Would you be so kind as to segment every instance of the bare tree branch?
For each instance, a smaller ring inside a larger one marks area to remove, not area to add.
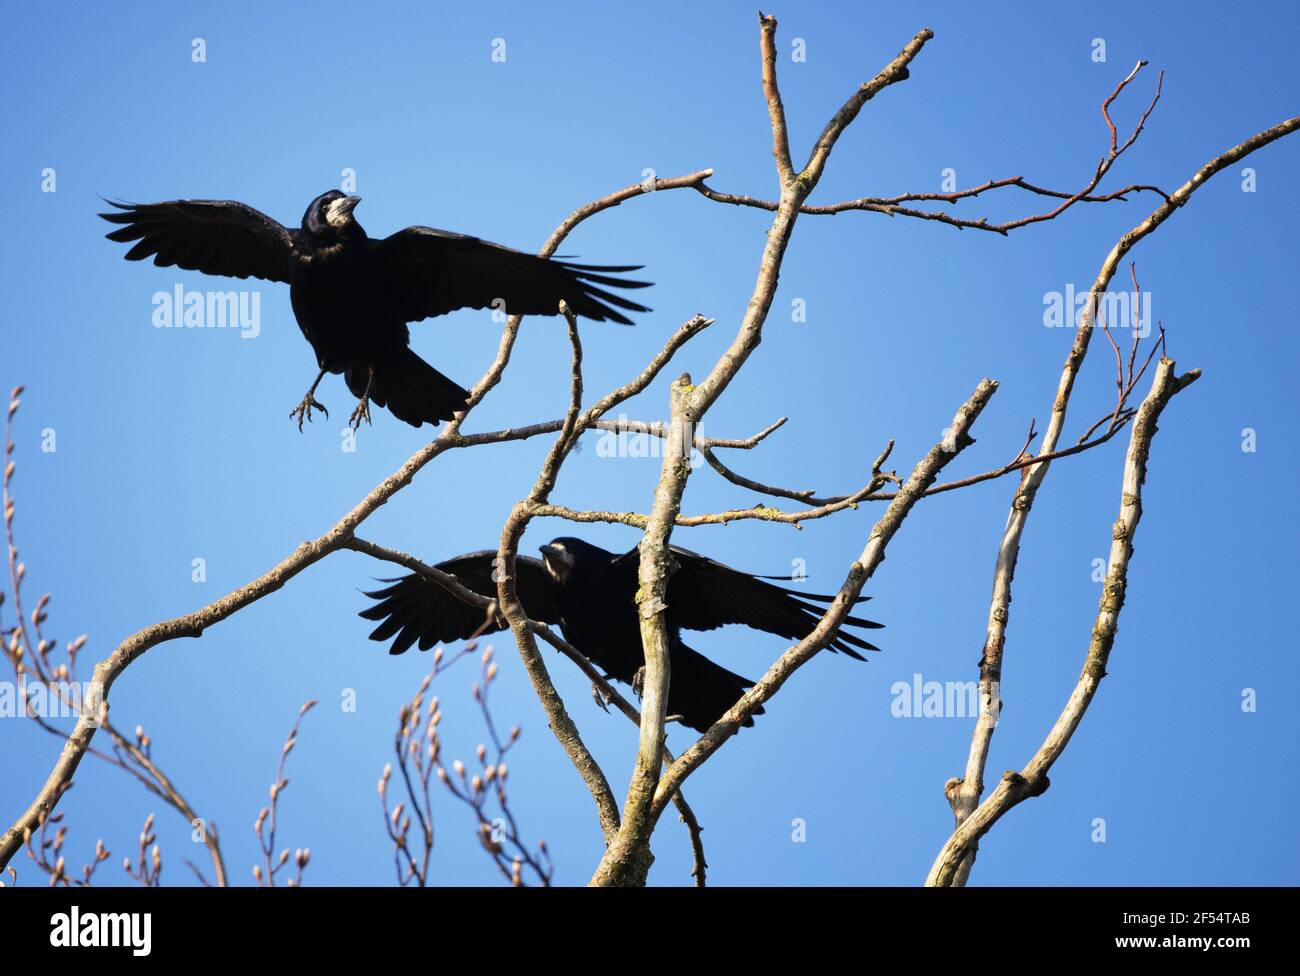
[[[1092,637],[1079,679],[1059,717],[1038,751],[1020,772],[1006,771],[992,794],[958,822],[958,826],[943,847],[927,879],[927,886],[950,886],[959,883],[958,876],[965,870],[978,842],[1007,811],[1029,797],[1041,795],[1049,786],[1048,772],[1064,750],[1092,700],[1105,673],[1127,590],[1127,573],[1133,550],[1133,541],[1142,513],[1142,488],[1145,483],[1148,457],[1160,414],[1173,396],[1200,377],[1199,369],[1177,377],[1173,360],[1162,359],[1157,367],[1152,386],[1133,423],[1124,469],[1121,503],[1113,534],[1108,568]],[[956,793],[962,781],[953,779],[949,785],[950,796]]]
[[[775,69],[776,18],[759,14],[763,88],[770,115],[776,165],[781,187],[780,204],[768,235],[755,288],[736,338],[699,386],[692,386],[688,375],[673,385],[671,426],[655,498],[640,549],[638,602],[645,659],[640,737],[635,768],[625,802],[622,822],[615,838],[606,833],[609,845],[591,881],[596,885],[644,884],[651,857],[647,843],[654,824],[651,808],[662,758],[664,721],[669,677],[664,597],[673,562],[668,546],[689,471],[690,434],[756,348],[776,287],[779,269],[800,206],[817,183],[836,140],[866,102],[880,90],[907,77],[907,66],[932,34],[923,30],[877,78],[862,85],[827,124],[803,172],[793,175],[784,108],[780,98]]]
[[[595,801],[601,828],[608,842],[617,832],[619,819],[618,808],[604,773],[588,749],[554,685],[535,641],[515,585],[517,548],[527,524],[529,504],[543,501],[553,489],[560,465],[576,441],[583,388],[581,365],[582,349],[576,325],[572,317],[566,314],[572,357],[570,405],[560,433],[554,442],[528,498],[515,506],[502,531],[496,566],[499,608],[511,628],[527,674],[548,718],[549,726],[589,789]]]
[[[1109,149],[1084,187],[1073,193],[1047,189],[1030,183],[1019,176],[986,182],[975,187],[948,193],[905,193],[890,197],[867,197],[826,205],[800,205],[798,213],[812,215],[831,215],[854,210],[940,222],[961,229],[989,231],[1005,236],[1015,229],[1054,219],[1079,202],[1125,201],[1129,194],[1144,191],[1155,192],[1168,202],[1170,198],[1154,185],[1131,185],[1108,194],[1097,195],[1093,192],[1117,160],[1138,138],[1161,96],[1163,71],[1160,76],[1152,101],[1123,145],[1117,146],[1117,130],[1109,115],[1109,107],[1148,62],[1140,61],[1103,101],[1101,110],[1110,135]],[[1018,187],[1034,194],[1060,199],[1062,203],[1049,211],[993,224],[987,218],[973,219],[955,217],[947,213],[907,207],[903,203],[928,201],[957,203],[995,189]],[[781,206],[779,202],[716,191],[701,180],[691,185],[700,193],[715,202],[775,211]],[[818,153],[824,146],[827,154],[840,132],[861,107],[854,96],[841,111],[818,144]],[[859,95],[875,85],[863,101],[885,86],[908,76],[905,64],[900,75],[896,70],[889,80],[881,81],[889,69],[859,90]],[[933,36],[924,30],[912,43],[919,50],[923,35]],[[842,116],[848,119],[832,132],[831,128]],[[816,152],[809,166],[818,159]]]
[[[984,791],[983,776],[1002,701],[1000,691],[1006,630],[1010,612],[1012,584],[1022,536],[1037,492],[1051,465],[1043,462],[1030,467],[1014,497],[997,556],[985,644],[980,664],[979,699],[981,703],[963,777],[950,782],[946,791],[959,827],[974,812]],[[1041,445],[1040,460],[1054,454],[1063,430],[1074,383],[1086,356],[1100,302],[1124,256],[1141,240],[1152,233],[1190,199],[1193,193],[1215,174],[1258,149],[1300,128],[1300,117],[1295,117],[1257,134],[1206,163],[1164,203],[1118,240],[1103,262],[1090,291],[1060,379],[1050,421]],[[974,859],[973,847],[966,852],[966,863],[950,878],[958,884],[964,883]]]
[[[735,339],[697,387],[684,375],[673,388],[671,429],[650,516],[640,548],[640,590],[638,597],[645,661],[640,739],[634,775],[626,797],[622,824],[593,875],[593,885],[643,885],[651,859],[648,840],[662,807],[654,811],[655,784],[662,758],[664,713],[670,675],[663,615],[667,579],[673,564],[668,546],[689,471],[689,436],[761,342],[762,330],[776,290],[779,271],[800,207],[819,181],[833,146],[867,101],[883,89],[908,77],[908,66],[933,34],[923,29],[884,70],[854,92],[824,128],[802,173],[791,175],[785,116],[775,75],[775,18],[759,13],[760,51],[763,67],[763,86],[772,124],[776,164],[781,187],[780,202],[767,237],[754,290]],[[663,794],[665,804],[676,787]]]
[[[688,443],[699,417],[691,411],[691,378],[685,373],[670,388],[670,427],[663,451],[663,462],[651,512],[641,541],[636,599],[645,664],[638,748],[632,778],[624,803],[622,824],[593,875],[592,884],[601,886],[643,884],[649,865],[648,839],[654,827],[650,811],[663,760],[668,691],[671,674],[669,627],[665,616],[668,580],[676,565],[668,544],[691,469]],[[770,42],[770,31],[763,29],[765,52]]]
[[[570,339],[574,351],[569,412],[528,496],[514,506],[501,533],[496,567],[499,607],[509,624],[529,678],[548,715],[549,725],[591,791],[607,843],[617,834],[620,819],[617,806],[602,770],[591,756],[553,684],[534,638],[534,632],[516,593],[515,569],[518,546],[536,508],[546,504],[560,469],[580,435],[608,411],[645,389],[684,344],[713,322],[698,315],[684,323],[636,378],[608,394],[582,413],[581,345],[570,321]]]
[[[821,517],[843,507],[850,507],[859,502],[891,501],[898,493],[875,490],[839,496],[818,497],[813,490],[799,490],[763,484],[740,475],[714,457],[711,466],[732,483],[776,497],[784,497],[815,506],[809,513],[784,513],[765,507],[751,514],[743,514],[751,510],[705,516],[688,516],[679,519],[678,524],[707,524],[745,517],[797,523],[807,517]],[[1025,453],[1028,443],[1007,464],[978,474],[933,486],[925,492],[927,496],[969,487],[1054,460],[1079,454],[1107,443],[1131,417],[1131,413],[1121,412],[1104,414],[1087,432],[1084,439],[1071,447],[1045,454],[1035,455]],[[1109,421],[1112,425],[1104,434],[1093,439],[1088,439],[1095,430]],[[886,481],[898,481],[892,473],[881,473]],[[711,458],[711,449],[700,449],[706,459]],[[634,519],[642,517],[629,513],[620,513]],[[571,517],[560,512],[554,512],[558,517]],[[601,521],[605,519],[576,519],[586,521]],[[688,518],[702,521],[688,522]]]
[[[773,139],[773,155],[782,187],[791,183],[795,176],[792,163],[784,108],[779,91],[776,70],[776,50],[775,37],[777,23],[775,17],[765,17],[760,11],[760,48],[762,68],[762,85],[769,116]]]

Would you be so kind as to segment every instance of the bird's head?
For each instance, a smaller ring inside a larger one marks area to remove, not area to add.
[[[579,565],[595,565],[602,551],[580,539],[572,537],[561,537],[540,548],[547,571],[556,580],[563,581],[568,579]]]
[[[302,224],[303,231],[316,237],[333,239],[347,236],[357,232],[364,233],[352,213],[361,201],[360,197],[347,195],[337,190],[330,190],[317,197],[308,207],[303,217]]]

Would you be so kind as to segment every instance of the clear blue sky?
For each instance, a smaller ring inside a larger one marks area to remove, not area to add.
[[[422,222],[533,250],[574,206],[642,178],[714,167],[717,189],[770,196],[775,192],[752,3],[668,3],[652,9],[593,4],[42,5],[11,10],[2,40],[7,237],[0,384],[29,387],[20,416],[16,490],[31,600],[52,591],[50,630],[64,640],[88,632],[87,662],[139,627],[212,601],[323,531],[427,438],[383,413],[349,454],[339,446],[351,399],[337,377],[321,386],[332,418],[299,434],[286,416],[315,373],[283,286],[261,285],[261,335],[152,327],[155,291],[235,285],[124,260],[96,215],[98,198],[232,197],[295,225],[309,200],[355,169],[362,224],[375,236]],[[974,884],[1300,882],[1296,831],[1295,463],[1297,140],[1256,153],[1257,192],[1242,192],[1240,168],[1224,173],[1133,254],[1179,365],[1206,375],[1168,410],[1155,446],[1129,594],[1107,681],[1044,796],[1017,809],[983,842]],[[1296,8],[1283,2],[1194,14],[1177,5],[822,4],[779,8],[782,87],[798,157],[847,94],[924,25],[937,31],[906,82],[876,99],[838,146],[816,201],[937,189],[945,167],[965,186],[1008,175],[1070,190],[1086,182],[1105,146],[1098,102],[1143,57],[1152,65],[1114,109],[1121,127],[1136,120],[1162,67],[1165,95],[1141,140],[1107,181],[1176,187],[1210,157],[1296,112]],[[856,489],[886,439],[901,470],[927,450],[983,375],[1002,382],[954,476],[997,466],[1016,452],[1031,416],[1043,426],[1071,334],[1042,326],[1043,295],[1089,284],[1111,244],[1154,205],[1148,194],[1001,237],[865,213],[800,220],[762,346],[705,425],[716,436],[746,436],[785,414],[788,427],[734,465],[752,476],[832,492]],[[801,670],[759,721],[688,782],[717,884],[918,883],[952,824],[942,785],[964,765],[970,720],[891,716],[893,682],[975,678],[996,548],[1014,485],[1004,481],[926,501],[907,523],[870,587],[884,651],[865,665],[825,654]],[[232,877],[246,883],[257,851],[251,828],[298,704],[317,697],[290,765],[280,839],[313,848],[309,883],[391,884],[393,867],[374,792],[400,706],[427,670],[427,655],[391,659],[367,638],[359,588],[386,569],[352,553],[336,555],[205,637],[153,649],[112,690],[117,723],[146,725],[160,760],[201,813],[221,825]],[[583,224],[563,249],[593,261],[644,263],[656,285],[635,328],[584,325],[591,395],[624,381],[694,311],[718,320],[674,365],[703,375],[732,336],[749,297],[768,217],[680,191],[637,200]],[[991,777],[1028,759],[1074,685],[1098,601],[1092,561],[1107,552],[1125,440],[1054,467],[1034,511],[1019,566]],[[432,560],[491,545],[549,445],[543,440],[446,456],[365,525],[365,535]],[[498,720],[523,725],[511,792],[528,837],[548,840],[563,884],[585,882],[601,850],[592,803],[549,731],[511,646],[499,639]],[[679,541],[753,572],[781,573],[803,558],[817,589],[837,586],[879,511],[866,508],[796,530],[752,523],[680,532]],[[115,881],[146,812],[157,808],[168,883],[189,883],[182,858],[200,859],[183,824],[121,773],[88,760],[66,802],[73,864],[102,836],[116,857],[102,872]],[[470,420],[469,431],[554,418],[564,407],[567,346],[557,321],[527,321],[505,382]],[[590,436],[554,493],[563,504],[646,510],[658,462],[599,458]],[[484,370],[500,334],[484,313],[466,312],[413,327],[415,349],[466,386]],[[546,652],[571,711],[621,796],[636,741],[630,722],[598,712],[577,669]],[[23,720],[0,721],[0,820],[11,821],[45,777],[58,744]],[[436,881],[496,883],[463,810],[439,795]],[[691,641],[735,670],[757,677],[784,647],[779,639],[728,630]],[[465,669],[442,682],[448,753],[468,757],[481,735]],[[1112,403],[1113,359],[1097,339],[1074,400],[1069,440]],[[656,836],[654,884],[689,883],[688,840],[670,812]],[[757,498],[702,469],[685,497],[690,512],[753,504]],[[1043,202],[1010,192],[960,207],[970,216],[1018,216]],[[666,379],[628,408],[638,418],[663,415]],[[594,526],[582,534],[612,548],[635,544],[632,530]],[[527,551],[570,528],[546,522],[529,530]],[[192,38],[206,40],[207,63],[191,62]],[[807,302],[807,323],[789,321],[795,298]],[[1258,691],[1258,712],[1242,713],[1245,688]],[[191,582],[193,559],[206,560],[207,582]],[[44,169],[57,171],[57,192],[41,192]],[[789,60],[794,38],[806,41],[806,62]],[[807,822],[807,842],[791,842],[794,819]]]

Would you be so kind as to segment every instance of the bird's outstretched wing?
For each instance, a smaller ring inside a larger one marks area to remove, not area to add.
[[[369,636],[371,640],[384,641],[394,637],[389,654],[401,654],[417,643],[422,652],[440,643],[470,638],[485,622],[485,609],[463,601],[447,589],[416,574],[411,574],[395,580],[382,580],[393,585],[364,594],[378,602],[360,613],[361,618],[381,622]],[[541,561],[530,557],[518,557],[516,563],[516,585],[521,604],[529,618],[541,622],[552,623],[556,621],[550,577]],[[459,556],[436,564],[436,568],[454,576],[466,588],[480,595],[495,598],[498,584],[493,580],[493,565],[497,554],[495,550],[485,550]],[[491,633],[501,629],[494,622],[482,633]]]
[[[693,630],[709,630],[729,624],[741,624],[795,640],[803,639],[815,628],[826,608],[817,603],[830,604],[834,596],[807,593],[777,585],[755,576],[729,567],[705,556],[675,546],[671,549],[678,565],[668,581],[667,602],[674,619],[681,627]],[[854,649],[879,650],[876,646],[845,630],[849,626],[878,629],[882,624],[849,615],[828,647],[860,660],[865,659]],[[630,561],[634,573],[639,554],[635,549],[619,559]],[[859,597],[857,603],[869,598]]]
[[[632,324],[618,309],[644,313],[649,309],[600,287],[643,288],[651,283],[618,278],[617,274],[638,270],[640,266],[603,266],[578,264],[529,254],[472,237],[416,225],[372,244],[371,256],[376,274],[408,323],[462,308],[488,308],[499,302],[506,314],[557,315],[560,300],[564,300],[575,314],[594,320]]]
[[[127,260],[140,260],[152,256],[154,265],[178,267],[214,275],[242,278],[252,277],[288,283],[292,261],[293,238],[289,230],[260,211],[235,201],[207,200],[179,200],[152,204],[134,204],[106,201],[118,211],[99,214],[104,220],[125,226],[106,235],[108,239],[121,243],[136,242],[125,255]]]

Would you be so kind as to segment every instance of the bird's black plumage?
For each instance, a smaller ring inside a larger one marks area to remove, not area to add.
[[[733,705],[753,682],[720,666],[687,646],[681,638],[681,630],[706,630],[737,623],[797,641],[812,632],[833,596],[805,593],[729,567],[688,550],[672,547],[676,568],[669,580],[666,597],[671,671],[667,710],[698,731],[705,731]],[[635,596],[638,586],[638,549],[619,555],[567,536],[542,547],[543,560],[520,556],[516,562],[516,586],[523,609],[531,619],[560,626],[565,639],[613,678],[631,684],[644,663]],[[392,585],[365,595],[378,601],[359,615],[379,624],[369,636],[375,641],[391,641],[390,654],[401,654],[414,645],[425,651],[439,643],[468,638],[484,625],[484,609],[464,602],[442,586],[413,574],[387,582]],[[485,550],[456,557],[436,565],[470,590],[487,598],[497,595],[493,569],[496,552]],[[862,638],[841,628],[827,647],[862,661],[860,650],[878,650]],[[843,624],[874,629],[880,624],[849,615]]]
[[[576,314],[597,321],[631,322],[622,311],[643,312],[648,309],[607,289],[647,287],[648,283],[617,277],[640,266],[601,266],[546,259],[468,236],[421,226],[409,227],[383,239],[370,239],[352,214],[360,199],[331,190],[313,200],[296,231],[239,202],[215,200],[182,200],[153,204],[110,203],[117,211],[99,215],[120,227],[106,236],[113,241],[132,244],[125,258],[219,275],[289,283],[294,315],[316,354],[320,374],[294,415],[301,426],[314,409],[324,409],[313,397],[325,372],[342,373],[359,402],[352,421],[369,420],[370,401],[414,426],[442,421],[464,407],[469,393],[419,358],[410,348],[407,324],[462,308],[497,308],[508,314],[558,315],[561,300]]]

